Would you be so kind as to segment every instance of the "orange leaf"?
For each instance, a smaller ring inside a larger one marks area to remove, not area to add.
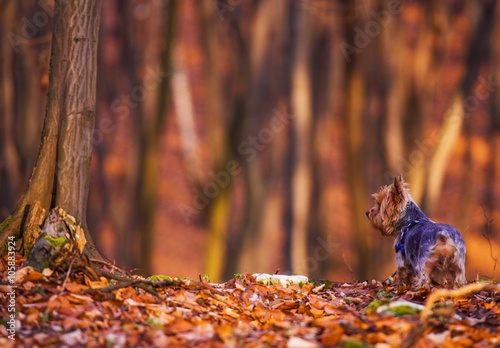
[[[38,320],[40,316],[40,314],[37,310],[37,312],[32,313],[28,315],[27,316],[25,320],[25,324],[29,324],[36,323]]]
[[[86,290],[90,288],[86,285],[79,284],[71,282],[69,282],[65,284],[65,289],[70,292],[73,293],[79,293],[83,290]]]
[[[40,280],[44,278],[43,274],[35,270],[32,267],[28,266],[22,268],[17,271],[16,272],[15,278],[16,284],[25,283],[23,282],[30,281],[36,281]]]

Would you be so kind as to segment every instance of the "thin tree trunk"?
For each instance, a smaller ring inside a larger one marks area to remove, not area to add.
[[[464,110],[464,106],[467,106],[470,88],[471,88],[478,75],[479,67],[483,57],[488,55],[488,47],[493,21],[494,10],[496,2],[490,3],[483,3],[483,12],[478,24],[475,34],[471,39],[470,44],[469,55],[466,63],[467,71],[459,88],[454,95],[450,105],[445,114],[445,120],[440,131],[440,141],[431,159],[429,169],[425,200],[423,205],[428,211],[433,212],[436,206],[444,178],[446,166],[449,160],[452,149],[460,133],[465,115],[470,110]]]
[[[15,122],[14,113],[15,108],[14,103],[14,80],[13,55],[9,49],[9,45],[7,40],[2,40],[0,44],[0,52],[3,52],[0,68],[0,106],[2,110],[0,114],[1,136],[2,151],[0,153],[2,157],[0,165],[0,177],[3,183],[2,188],[3,192],[2,199],[6,200],[1,205],[9,207],[15,204],[16,194],[20,188],[22,176],[20,170],[19,158],[16,154],[16,145],[14,135],[14,126]],[[13,20],[17,14],[15,10],[16,4],[13,2],[8,2],[3,5],[2,21],[0,24],[0,32],[3,36],[10,32],[14,31]]]
[[[145,115],[151,115],[145,128],[144,141],[143,172],[141,186],[141,213],[140,220],[141,232],[140,267],[149,272],[151,268],[153,251],[154,231],[154,221],[156,209],[157,192],[157,164],[158,160],[157,147],[165,120],[166,108],[167,102],[170,97],[170,79],[166,78],[162,78],[155,92],[151,97],[147,97],[145,101],[143,110]],[[161,37],[158,53],[150,55],[158,57],[160,69],[163,73],[171,70],[171,54],[176,15],[177,1],[171,0],[167,4],[163,4],[163,11],[159,13],[158,20],[164,19],[159,33]],[[152,47],[147,47],[154,53],[155,49]],[[154,41],[147,46],[151,46],[157,42]],[[159,35],[152,29],[153,34]]]
[[[201,26],[201,38],[203,50],[206,54],[206,70],[207,90],[206,105],[209,122],[209,129],[211,149],[212,165],[214,172],[219,173],[231,159],[229,157],[230,153],[227,134],[223,131],[227,123],[225,116],[227,112],[222,96],[222,76],[219,66],[218,52],[222,50],[219,35],[220,21],[214,10],[213,1],[204,1],[199,13]],[[221,192],[215,197],[210,207],[208,220],[209,232],[205,261],[205,273],[215,280],[220,280],[223,274],[227,251],[227,240],[229,225],[231,194],[230,188],[232,184],[233,178],[231,178],[228,185],[220,188]]]
[[[275,106],[271,89],[266,82],[269,66],[274,66],[274,60],[272,55],[274,44],[277,38],[269,39],[272,35],[272,30],[282,10],[282,2],[262,2],[257,5],[253,19],[253,23],[248,39],[249,43],[248,50],[248,67],[242,64],[242,68],[247,70],[243,72],[242,77],[247,79],[247,92],[242,130],[245,135],[245,140],[239,142],[236,148],[243,161],[245,186],[245,209],[243,227],[239,235],[241,250],[238,256],[237,269],[262,269],[266,266],[264,258],[255,258],[255,251],[261,249],[263,245],[269,246],[270,234],[278,231],[264,231],[263,229],[265,203],[274,192],[267,187],[269,180],[264,168],[269,164],[270,153],[259,143],[253,150],[253,154],[249,155],[247,144],[247,135],[257,135],[264,125],[268,122],[266,118]],[[246,62],[246,58],[242,59]]]
[[[312,154],[311,145],[312,123],[312,90],[309,67],[311,62],[310,52],[312,39],[311,18],[309,13],[303,9],[297,7],[296,24],[297,35],[294,53],[294,61],[292,71],[292,80],[291,101],[295,118],[294,135],[296,152],[292,178],[292,201],[293,219],[291,235],[292,272],[308,274],[306,262],[307,256],[307,234],[309,223],[312,183],[311,168],[312,164],[310,159]]]
[[[366,81],[362,70],[361,61],[355,55],[348,63],[345,76],[346,82],[345,88],[346,92],[345,118],[344,118],[346,133],[346,150],[347,168],[349,184],[349,193],[352,204],[353,218],[353,237],[352,241],[355,247],[358,261],[357,264],[357,277],[365,280],[370,272],[369,249],[367,238],[366,223],[361,219],[366,209],[366,200],[367,194],[365,186],[365,168],[363,158],[363,128],[364,123],[363,116],[364,112],[363,107],[366,103]],[[346,36],[347,42],[354,42],[354,32],[355,22],[346,23]],[[349,3],[347,11],[351,14],[352,18],[356,17],[355,12],[356,10],[353,4]]]

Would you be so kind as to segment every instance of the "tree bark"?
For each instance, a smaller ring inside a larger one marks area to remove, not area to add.
[[[5,244],[7,236],[19,236],[23,228],[22,223],[30,206],[37,200],[47,212],[57,205],[76,218],[84,230],[88,242],[87,255],[94,257],[101,257],[93,246],[92,239],[87,229],[86,221],[90,166],[95,113],[96,74],[97,70],[96,62],[101,0],[64,1],[56,0],[55,8],[48,94],[42,138],[38,156],[26,190],[12,215],[11,223],[0,233],[0,245]]]
[[[89,177],[95,114],[96,79],[97,67],[96,61],[99,24],[100,0],[68,2],[56,3],[56,19],[54,27],[53,58],[63,68],[59,77],[62,91],[62,99],[59,105],[62,112],[60,134],[58,145],[55,182],[56,204],[74,216],[80,223],[82,227],[86,229],[87,204],[89,185]]]

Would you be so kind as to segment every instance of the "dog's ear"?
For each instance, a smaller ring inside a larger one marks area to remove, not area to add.
[[[395,193],[399,195],[403,193],[405,188],[405,183],[402,175],[401,174],[397,176],[395,176],[393,184],[394,185]]]

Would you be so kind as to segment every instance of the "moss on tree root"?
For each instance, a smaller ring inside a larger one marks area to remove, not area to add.
[[[12,215],[10,215],[1,223],[0,224],[0,233],[1,233],[11,225],[12,221]]]

